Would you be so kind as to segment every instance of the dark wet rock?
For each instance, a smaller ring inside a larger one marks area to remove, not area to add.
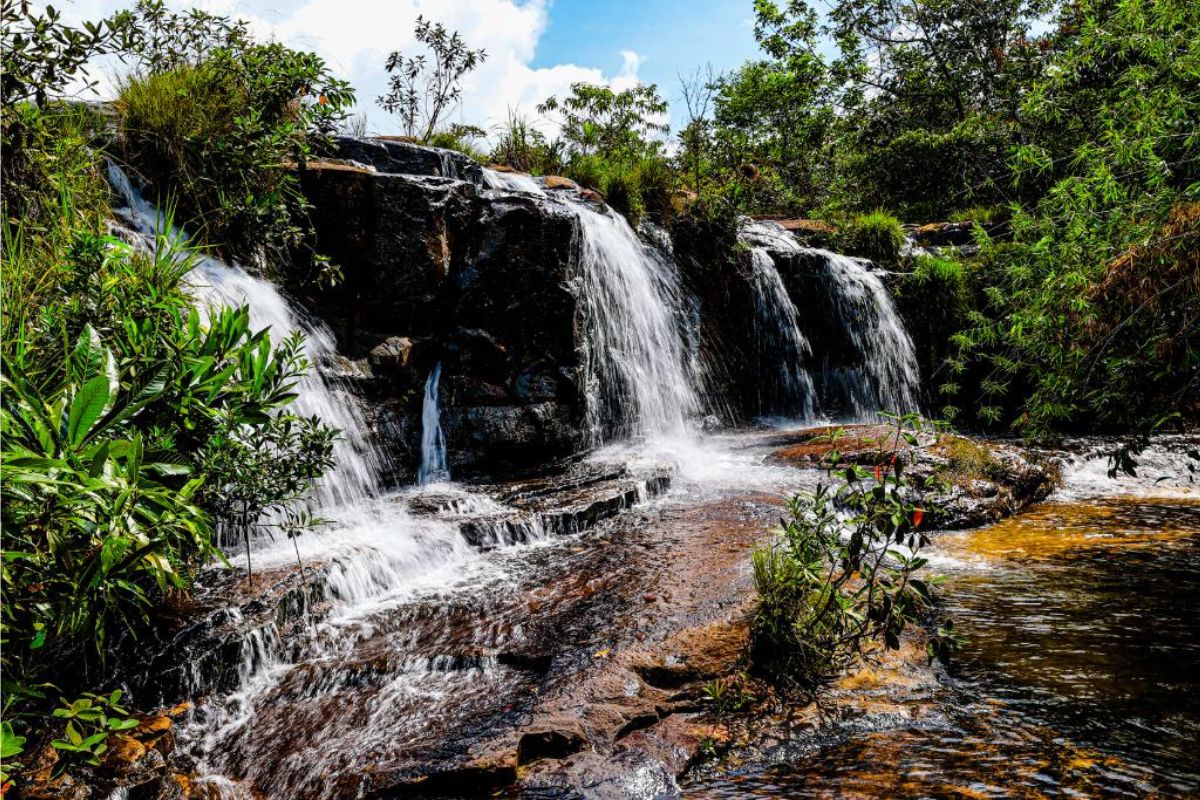
[[[909,235],[915,244],[926,247],[959,247],[973,243],[975,224],[972,220],[958,222],[938,222],[917,226],[909,230]]]
[[[450,150],[419,145],[396,137],[355,138],[342,136],[336,139],[336,151],[342,159],[368,166],[376,171],[412,175],[434,176],[468,181],[478,185],[482,180],[482,168],[465,154]]]
[[[339,139],[339,156],[372,169],[311,169],[301,173],[302,186],[311,203],[318,249],[340,267],[344,279],[335,287],[296,286],[293,290],[337,335],[340,349],[370,372],[355,381],[371,401],[372,422],[403,476],[416,469],[422,384],[437,362],[443,364],[443,400],[452,470],[483,469],[505,464],[546,462],[582,447],[583,402],[577,391],[576,299],[570,290],[577,242],[576,217],[557,200],[481,189],[478,166],[455,154],[388,139]]]
[[[301,173],[301,185],[313,205],[311,215],[320,250],[342,268],[344,279],[338,286],[320,294],[318,312],[351,345],[351,332],[366,329],[406,337],[434,329],[442,321],[437,302],[447,288],[456,257],[463,257],[457,245],[476,215],[473,184],[447,178],[384,173],[317,170]]]
[[[544,758],[561,759],[580,751],[586,745],[586,737],[578,720],[573,717],[567,717],[554,724],[553,720],[542,721],[535,729],[528,730],[521,734],[517,747],[517,762],[520,767]]]

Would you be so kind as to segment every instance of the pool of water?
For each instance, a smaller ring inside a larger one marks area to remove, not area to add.
[[[751,750],[738,751],[685,786],[685,796],[698,798],[769,797],[891,798],[1200,797],[1200,502],[1193,498],[1126,497],[1102,500],[1051,502],[989,528],[940,536],[936,543],[938,569],[948,577],[942,591],[944,607],[964,639],[955,660],[916,686],[884,681],[869,703],[854,688],[835,691],[821,724],[771,736]]]

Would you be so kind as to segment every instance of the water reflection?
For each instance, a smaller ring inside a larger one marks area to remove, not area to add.
[[[890,703],[864,703],[861,690],[836,693],[847,719],[790,737],[738,765],[730,761],[686,791],[689,797],[1191,797],[1200,792],[1200,607],[1200,503],[1142,498],[1045,505],[988,529],[944,536],[938,542],[949,581],[943,593],[947,609],[967,636],[957,660],[924,695],[900,684],[883,692]]]

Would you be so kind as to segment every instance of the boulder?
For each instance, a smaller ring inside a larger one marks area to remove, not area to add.
[[[411,368],[413,345],[412,339],[400,336],[391,336],[371,349],[368,355],[368,361],[375,374],[394,376],[401,376],[407,374]]]
[[[959,222],[935,222],[916,227],[910,231],[910,236],[915,244],[924,247],[960,247],[973,244],[973,232],[976,224],[970,220]]]
[[[551,175],[553,176],[546,176],[543,180],[543,185],[546,189],[553,190],[566,190],[579,191],[580,187],[577,183],[563,176]]]
[[[482,169],[478,163],[462,153],[441,148],[427,147],[399,137],[379,137],[361,138],[342,136],[336,139],[336,151],[339,158],[367,166],[377,171],[410,175],[433,176],[466,181],[479,185],[482,181]]]
[[[469,235],[470,224],[477,214],[474,186],[459,180],[378,172],[314,170],[301,173],[301,184],[313,207],[311,214],[319,250],[343,268],[344,282],[319,296],[318,315],[334,324],[335,331],[346,337],[349,332],[364,329],[391,332],[402,335],[433,330],[443,322],[438,306],[456,262],[467,254],[459,240]]]

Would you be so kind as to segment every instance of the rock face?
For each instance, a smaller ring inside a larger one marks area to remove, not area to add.
[[[1008,444],[974,439],[952,434],[940,434],[923,437],[913,453],[914,461],[908,468],[909,474],[936,479],[933,487],[914,500],[930,508],[923,525],[927,529],[955,529],[981,526],[999,521],[1048,496],[1059,481],[1059,466],[1031,451]],[[779,437],[780,446],[770,458],[776,463],[803,466],[818,466],[835,446],[828,435],[832,429],[815,429],[797,434],[784,434]],[[870,467],[878,457],[877,441],[887,439],[889,429],[879,426],[855,426],[844,429],[845,438],[838,440],[836,447],[846,462]]]
[[[486,190],[481,167],[461,154],[394,140],[341,138],[336,169],[315,162],[300,174],[303,188],[312,205],[318,250],[342,268],[344,279],[335,289],[298,291],[311,309],[335,330],[341,352],[356,360],[378,427],[387,433],[401,468],[412,470],[418,446],[421,386],[435,365],[442,362],[442,415],[453,472],[548,460],[581,447],[582,402],[576,390],[576,301],[569,289],[577,242],[576,219],[561,206],[536,196]]]

